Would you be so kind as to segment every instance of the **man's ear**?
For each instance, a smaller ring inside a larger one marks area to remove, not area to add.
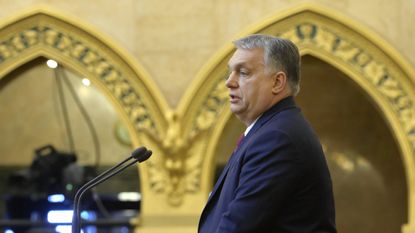
[[[273,83],[272,92],[275,94],[281,93],[286,87],[287,81],[287,77],[285,73],[286,72],[280,71],[276,73],[275,73],[272,78],[273,78]]]

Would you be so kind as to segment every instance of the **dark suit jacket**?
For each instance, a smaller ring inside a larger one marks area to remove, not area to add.
[[[302,115],[299,108],[295,105],[293,97],[288,97],[276,104],[259,118],[237,149],[232,155],[216,184],[202,213],[199,224],[199,233],[321,233],[335,233],[335,215],[331,179],[323,152],[320,143],[312,129]]]

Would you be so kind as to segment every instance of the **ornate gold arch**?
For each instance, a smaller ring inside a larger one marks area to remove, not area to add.
[[[79,22],[72,18],[43,6],[39,6],[1,22],[0,37],[0,79],[23,64],[33,59],[41,56],[54,59],[65,66],[90,79],[111,102],[127,127],[132,141],[135,146],[146,145],[147,138],[151,138],[153,143],[149,147],[156,153],[160,150],[152,145],[159,143],[160,138],[165,138],[169,122],[173,115],[168,108],[165,100],[145,70],[130,56],[118,46],[103,35],[83,22]],[[156,158],[151,161],[140,166],[142,183],[142,193],[154,188],[149,188],[148,175],[151,167],[157,166],[158,159]]]
[[[68,67],[90,78],[108,97],[117,109],[128,127],[134,145],[145,145],[154,151],[154,156],[140,168],[141,186],[143,197],[140,232],[194,232],[198,217],[212,186],[215,150],[223,130],[231,115],[228,107],[227,92],[224,84],[228,59],[233,51],[233,46],[229,43],[205,66],[197,76],[195,81],[185,94],[178,108],[174,111],[168,108],[164,98],[141,66],[124,51],[92,28],[63,15],[42,7],[24,13],[3,23],[0,32],[0,78],[35,57],[42,56],[53,58]],[[304,4],[277,14],[278,16],[265,19],[239,36],[255,33],[278,35],[293,40],[300,48],[301,53],[315,56],[344,72],[365,90],[382,112],[390,127],[400,148],[406,171],[409,203],[408,223],[403,232],[414,232],[415,214],[415,182],[414,165],[415,143],[414,70],[400,55],[378,36],[339,14],[316,5]]]
[[[307,54],[317,57],[345,73],[367,92],[370,97],[381,111],[392,132],[399,147],[404,165],[407,179],[409,203],[408,210],[408,224],[403,228],[403,232],[415,232],[414,226],[415,220],[415,172],[414,156],[415,152],[415,88],[414,83],[415,73],[412,67],[390,46],[386,42],[369,30],[331,10],[312,4],[303,4],[297,7],[278,14],[274,17],[265,20],[241,34],[240,36],[256,33],[269,34],[287,38],[295,42],[299,46],[302,56]],[[209,131],[206,145],[198,156],[202,156],[201,187],[202,192],[208,193],[211,188],[214,164],[214,152],[225,125],[231,115],[228,107],[227,96],[224,83],[228,60],[234,50],[233,46],[229,44],[216,56],[209,62],[199,74],[195,83],[185,97],[178,110],[182,111],[186,123],[184,127],[186,134],[197,134],[204,131]]]

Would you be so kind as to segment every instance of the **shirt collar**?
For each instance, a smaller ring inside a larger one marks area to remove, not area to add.
[[[244,136],[246,136],[253,127],[257,121],[261,116],[261,115],[255,119],[254,122],[251,123],[246,129],[244,133]]]

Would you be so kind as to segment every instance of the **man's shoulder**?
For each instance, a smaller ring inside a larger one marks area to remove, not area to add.
[[[270,118],[265,124],[271,125],[278,128],[283,128],[290,125],[296,125],[301,124],[299,125],[306,123],[306,121],[302,114],[300,109],[297,107],[292,107],[283,110],[277,113],[270,117]]]
[[[296,107],[292,108],[286,109],[278,113],[273,116],[259,128],[258,129],[259,134],[265,133],[271,131],[275,131],[275,134],[284,134],[290,137],[294,137],[295,138],[302,135],[302,136],[315,137],[316,135],[314,130],[312,127],[302,114],[300,109]]]

